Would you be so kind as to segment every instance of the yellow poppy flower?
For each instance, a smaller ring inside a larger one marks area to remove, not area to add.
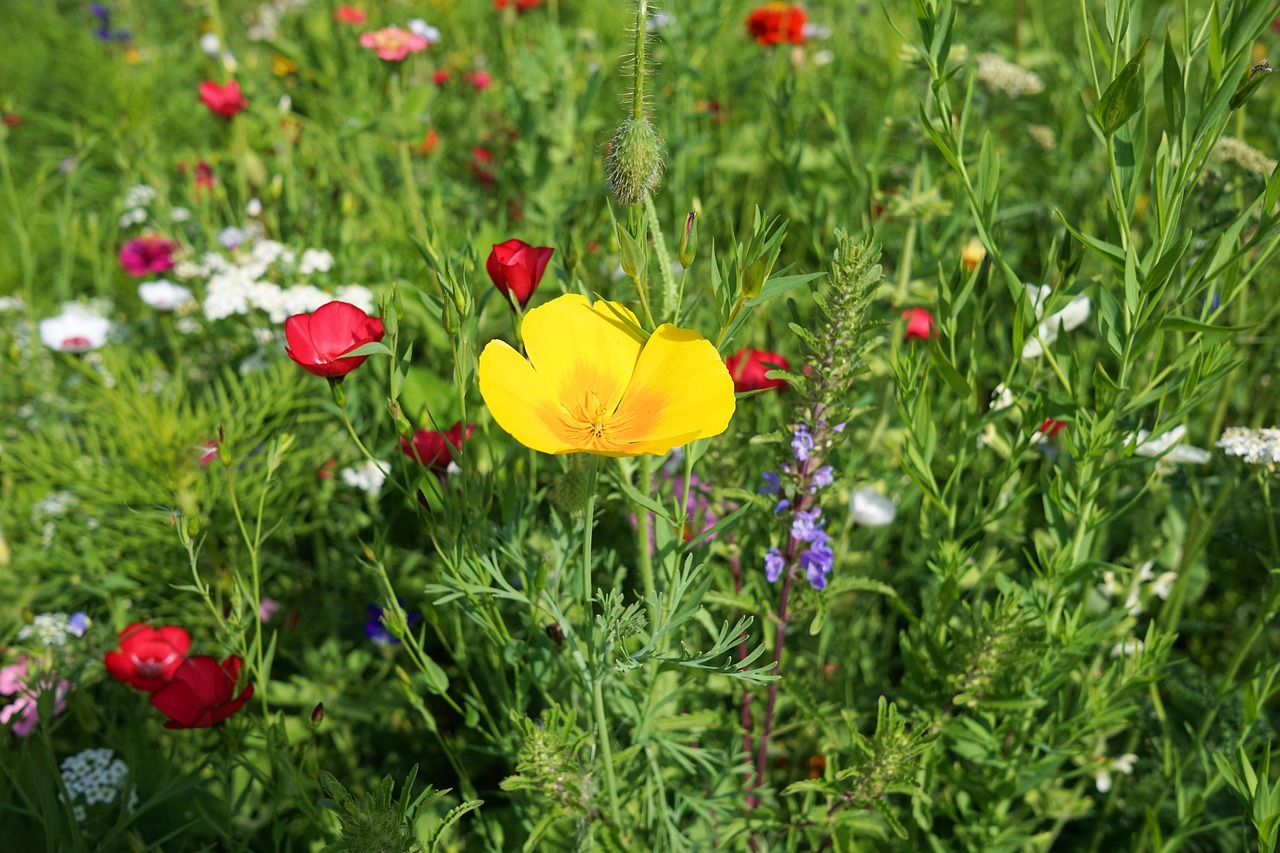
[[[732,378],[713,345],[694,331],[664,323],[645,342],[611,311],[610,307],[634,321],[634,315],[620,304],[598,301],[593,307],[583,295],[564,295],[525,314],[522,329],[528,360],[503,341],[491,341],[479,358],[479,389],[496,422],[526,447],[548,453],[584,452],[613,457],[663,453],[694,440],[724,432],[736,406]]]

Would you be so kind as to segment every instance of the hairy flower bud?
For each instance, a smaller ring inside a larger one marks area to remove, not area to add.
[[[619,204],[634,205],[643,203],[646,195],[656,189],[663,169],[662,154],[662,142],[656,130],[647,117],[625,119],[615,132],[606,161],[606,171],[611,189]]]

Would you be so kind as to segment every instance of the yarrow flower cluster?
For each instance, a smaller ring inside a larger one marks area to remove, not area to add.
[[[21,628],[16,636],[18,640],[36,640],[42,645],[48,647],[60,647],[65,646],[69,637],[81,638],[90,627],[91,621],[85,613],[79,612],[69,615],[63,612],[37,614],[31,623]]]
[[[1241,427],[1228,427],[1216,445],[1228,455],[1241,457],[1249,464],[1272,467],[1280,463],[1280,428],[1267,428],[1253,429]]]
[[[70,797],[74,813],[78,822],[83,822],[87,816],[87,807],[99,804],[109,805],[127,790],[128,768],[124,761],[116,757],[114,751],[108,748],[88,749],[64,759],[60,766],[62,781]],[[135,805],[137,794],[135,789],[130,796],[130,809]]]
[[[997,54],[991,53],[981,53],[974,58],[978,65],[977,74],[977,81],[990,90],[1002,92],[1011,97],[1018,97],[1038,94],[1044,90],[1043,80],[1034,73],[1006,60]]]
[[[1238,138],[1224,136],[1217,141],[1210,156],[1210,161],[1214,163],[1230,163],[1246,171],[1257,173],[1265,177],[1270,175],[1276,169],[1277,161]]]

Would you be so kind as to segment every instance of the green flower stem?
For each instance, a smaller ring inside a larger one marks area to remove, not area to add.
[[[634,55],[634,71],[632,101],[632,117],[637,121],[644,119],[644,85],[647,35],[648,11],[648,0],[637,0]]]
[[[262,700],[264,711],[269,711],[268,692],[269,679],[265,671],[265,663],[263,651],[262,621],[259,615],[261,606],[259,553],[261,542],[262,518],[265,506],[265,499],[273,469],[268,465],[267,480],[263,483],[254,535],[250,536],[237,496],[229,459],[223,466],[227,481],[230,502],[244,541],[249,552],[250,562],[252,598],[252,617],[255,627],[254,651],[255,673],[257,685],[255,695]]]
[[[652,513],[643,507],[636,506],[638,537],[637,559],[640,570],[644,594],[648,600],[656,597],[656,588],[652,555],[650,548],[653,531],[653,522]],[[640,460],[641,493],[651,497],[653,476],[653,456],[645,454]],[[651,607],[651,620],[653,615]]]
[[[592,543],[598,467],[598,457],[588,454],[586,474],[587,496],[584,515],[583,556],[580,583],[580,591],[583,610],[583,625],[582,634],[590,660],[589,677],[597,742],[609,792],[611,816],[615,826],[621,826],[617,784],[609,735],[609,726],[602,693],[603,679],[596,648],[594,644],[592,562]]]

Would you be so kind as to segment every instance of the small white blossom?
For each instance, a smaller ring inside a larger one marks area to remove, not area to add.
[[[1242,457],[1248,464],[1273,466],[1280,463],[1280,429],[1276,428],[1253,429],[1241,427],[1228,427],[1216,445],[1228,455]]]
[[[245,230],[234,226],[230,226],[221,230],[217,236],[218,242],[225,248],[229,250],[233,250],[246,243],[248,239],[248,235]]]
[[[340,472],[341,479],[347,485],[375,496],[379,493],[385,481],[388,471],[383,467],[385,463],[376,464],[370,460],[366,460],[357,466],[345,468]]]
[[[170,219],[175,223],[183,223],[189,221],[192,217],[191,211],[185,207],[173,207],[170,211]]]
[[[33,638],[46,647],[60,647],[66,645],[68,636],[81,637],[88,628],[89,622],[87,615],[78,612],[71,615],[63,612],[37,614],[31,623],[20,629],[16,636],[18,640],[28,640]]]
[[[1106,793],[1110,791],[1113,785],[1112,771],[1125,775],[1132,776],[1134,765],[1137,759],[1136,754],[1127,753],[1109,761],[1105,766],[1098,769],[1095,782],[1097,790],[1101,793]]]
[[[317,272],[328,272],[332,269],[334,261],[333,256],[328,251],[321,249],[305,249],[302,254],[299,264],[299,273],[303,275],[310,275]]]
[[[994,53],[984,53],[974,56],[978,66],[976,80],[990,90],[1000,91],[1011,97],[1039,94],[1044,88],[1043,82],[1036,74],[1006,60]]]
[[[152,203],[157,197],[157,191],[148,185],[142,184],[130,187],[126,191],[123,205],[127,208],[132,208],[145,207]]]
[[[8,297],[0,297],[0,313],[19,312],[25,310],[25,303],[21,296],[10,296]]]
[[[194,298],[191,291],[166,279],[161,279],[139,285],[139,296],[144,303],[158,311],[167,312],[172,312],[193,302]]]
[[[894,502],[882,495],[872,487],[862,487],[853,492],[850,503],[850,516],[855,523],[865,526],[884,526],[893,522],[896,516],[896,506]]]
[[[81,353],[101,347],[106,341],[110,330],[110,321],[73,305],[64,306],[63,314],[41,320],[38,325],[39,334],[43,343],[52,350],[64,352]]]
[[[1168,600],[1178,576],[1176,572],[1169,571],[1162,573],[1156,577],[1151,587],[1152,594],[1163,600]]]
[[[203,34],[200,38],[199,42],[201,50],[208,56],[212,58],[217,59],[221,50],[221,43],[216,33],[209,32]]]
[[[148,216],[145,209],[139,207],[126,210],[119,218],[118,224],[121,229],[125,229],[137,224],[141,224],[147,221]]]
[[[655,11],[651,13],[646,22],[646,31],[653,32],[668,28],[675,23],[675,18],[671,14],[661,11]]]
[[[1186,433],[1186,425],[1179,425],[1153,439],[1149,439],[1149,431],[1139,430],[1136,435],[1127,438],[1125,442],[1136,441],[1135,455],[1147,457],[1162,457],[1163,461],[1193,464],[1203,464],[1210,460],[1210,453],[1206,450],[1194,446],[1178,445]]]
[[[1091,304],[1088,296],[1080,295],[1071,300],[1066,307],[1041,321],[1036,329],[1040,338],[1032,337],[1027,340],[1022,351],[1022,359],[1035,358],[1043,354],[1045,345],[1050,345],[1056,341],[1060,331],[1071,331],[1084,323],[1090,314]],[[1047,298],[1047,288],[1040,288],[1034,297],[1031,292],[1035,286],[1028,286],[1028,293],[1039,314]]]
[[[251,198],[246,206],[246,214],[252,218],[256,218],[262,214],[262,204],[258,198]]]
[[[1142,640],[1134,638],[1130,638],[1112,647],[1110,651],[1110,657],[1114,658],[1123,656],[1128,657],[1138,656],[1143,652],[1144,644]]]
[[[84,807],[98,804],[109,805],[127,790],[128,768],[124,761],[116,757],[113,750],[104,748],[86,750],[64,759],[60,766],[62,781],[72,801],[77,820],[83,820],[87,813]],[[129,807],[134,805],[135,796],[130,796]]]
[[[439,43],[441,39],[440,31],[435,27],[428,24],[422,19],[412,19],[407,22],[409,30],[427,41],[428,45],[433,45]]]

